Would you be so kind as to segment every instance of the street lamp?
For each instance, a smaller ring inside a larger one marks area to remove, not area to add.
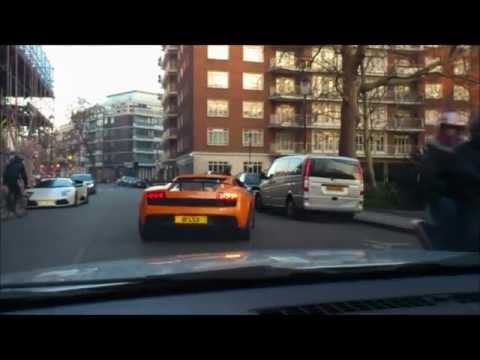
[[[302,67],[302,76],[300,84],[300,91],[303,96],[303,133],[304,153],[307,153],[307,98],[310,94],[311,88],[311,84],[310,80],[305,71],[307,63],[305,59],[304,61],[303,59],[301,69]]]

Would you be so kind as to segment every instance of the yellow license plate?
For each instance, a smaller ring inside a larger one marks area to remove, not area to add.
[[[326,186],[326,188],[328,191],[332,191],[341,192],[345,189],[344,188],[343,186]]]
[[[175,224],[207,224],[208,222],[208,217],[206,216],[175,216]]]

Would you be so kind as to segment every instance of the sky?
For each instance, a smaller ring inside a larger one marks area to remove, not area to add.
[[[55,98],[53,102],[54,125],[58,126],[69,121],[69,108],[79,96],[93,103],[106,101],[106,96],[115,93],[133,90],[143,90],[157,93],[161,91],[161,85],[158,81],[159,70],[158,59],[162,54],[161,46],[42,46],[54,70],[54,92]]]

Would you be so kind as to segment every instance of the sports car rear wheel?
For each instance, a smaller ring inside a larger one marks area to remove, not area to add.
[[[254,223],[253,214],[251,214],[246,228],[244,229],[238,229],[237,232],[237,238],[242,241],[249,241],[251,237],[251,230],[253,227]]]
[[[153,240],[153,233],[146,225],[148,224],[142,224],[139,219],[138,224],[140,237],[141,237],[143,241],[149,241]]]

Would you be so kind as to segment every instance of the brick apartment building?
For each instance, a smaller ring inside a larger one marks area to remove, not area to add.
[[[341,66],[341,59],[333,47],[289,46],[215,45],[183,46],[166,45],[164,49],[164,56],[159,62],[165,72],[161,80],[164,88],[165,134],[165,155],[163,164],[168,178],[180,173],[220,171],[226,166],[230,167],[233,174],[243,171],[265,171],[275,157],[305,151],[323,154],[338,154],[341,100],[335,86],[334,69]],[[371,95],[372,151],[378,178],[395,178],[412,168],[410,160],[413,151],[424,143],[441,111],[457,110],[466,123],[471,112],[479,109],[479,85],[432,74],[407,85],[390,86],[375,90]],[[366,74],[371,81],[390,73],[406,74],[446,56],[448,49],[440,46],[369,46]],[[479,79],[479,48],[474,46],[469,57],[461,60],[443,70],[445,74],[466,75]],[[363,132],[359,129],[356,137],[357,157],[363,158]],[[302,65],[301,59],[307,59],[318,53],[317,59],[306,67]],[[302,83],[307,80],[309,92],[302,92]]]
[[[124,175],[129,175],[152,179],[158,176],[157,164],[162,155],[162,130],[163,112],[159,94],[135,90],[107,96],[107,101],[102,105],[89,108],[78,112],[72,116],[73,120],[80,118],[84,126],[83,130],[86,144],[77,152],[75,157],[76,161],[87,168],[99,179],[105,179],[112,181]]]

